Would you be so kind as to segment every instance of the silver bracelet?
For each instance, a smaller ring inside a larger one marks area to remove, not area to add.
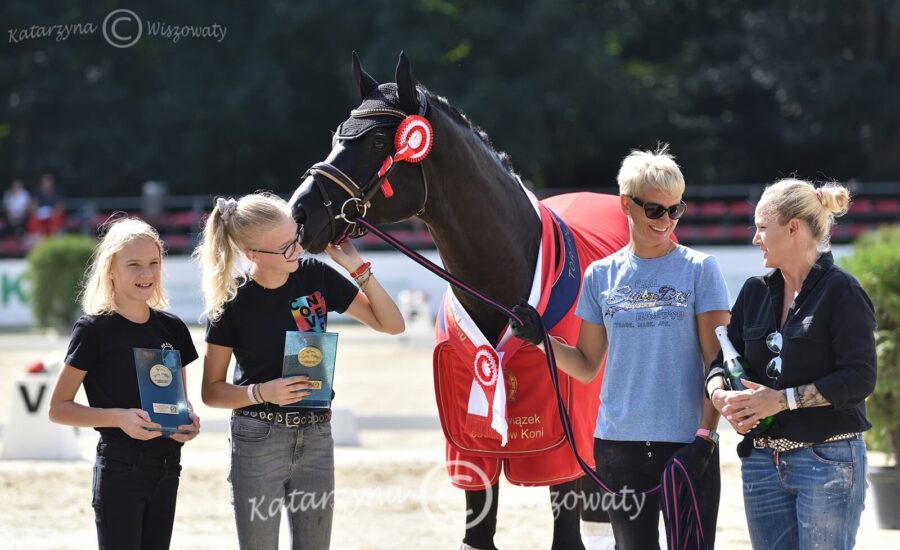
[[[789,410],[795,410],[799,407],[796,399],[796,392],[795,388],[791,387],[785,390],[786,399]]]
[[[365,288],[373,275],[371,268],[370,268],[355,278],[355,280],[359,288],[365,293]]]
[[[247,386],[247,394],[252,404],[257,405],[255,404],[259,404],[259,402],[256,398],[253,392],[253,389],[256,384],[251,384]]]

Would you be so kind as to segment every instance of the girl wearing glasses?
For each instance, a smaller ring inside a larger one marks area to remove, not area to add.
[[[655,152],[635,151],[624,159],[618,175],[622,208],[628,219],[631,240],[625,248],[587,267],[576,313],[583,321],[576,347],[552,341],[559,369],[584,383],[599,375],[606,356],[594,451],[597,474],[615,490],[645,491],[658,485],[667,463],[676,455],[688,465],[696,486],[705,541],[710,549],[714,543],[720,488],[716,427],[719,415],[703,397],[702,390],[706,369],[719,351],[714,327],[727,323],[729,300],[725,281],[715,258],[673,242],[673,232],[686,207],[681,199],[686,185],[680,169],[664,147]],[[639,513],[618,508],[608,510],[618,550],[658,548],[659,494],[648,495]],[[515,307],[527,322],[522,326],[512,322],[514,334],[537,345],[542,337],[534,308]]]
[[[831,183],[817,189],[809,182],[788,178],[766,188],[755,210],[756,232],[752,242],[762,250],[764,266],[775,269],[767,275],[747,279],[734,305],[727,335],[751,366],[753,380],[743,392],[726,391],[721,371],[714,369],[706,384],[713,403],[746,438],[737,448],[741,457],[745,507],[752,546],[761,549],[853,548],[865,497],[866,449],[860,433],[872,427],[865,416],[865,398],[873,391],[876,379],[875,320],[872,302],[854,277],[835,265],[828,241],[834,218],[846,212],[850,195],[845,187]],[[762,419],[775,415],[775,424],[763,434],[748,434]]]
[[[350,242],[328,248],[328,255],[355,278],[358,287],[327,265],[312,258],[301,258],[302,228],[295,223],[286,202],[273,194],[255,193],[237,200],[219,198],[206,224],[196,255],[201,265],[205,312],[209,319],[202,391],[203,400],[208,406],[234,409],[231,425],[231,463],[229,476],[240,548],[277,549],[281,509],[287,510],[293,548],[325,549],[329,547],[333,512],[334,466],[329,409],[284,407],[308,396],[310,385],[304,377],[281,378],[286,331],[325,331],[328,311],[344,312],[379,332],[398,334],[404,330],[403,318],[392,300]],[[250,262],[248,271],[235,274],[235,266],[238,256]],[[225,381],[232,354],[237,361],[232,382]]]

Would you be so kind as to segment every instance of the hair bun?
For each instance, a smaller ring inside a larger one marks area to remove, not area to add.
[[[850,201],[850,195],[847,188],[837,183],[829,183],[815,190],[818,198],[823,207],[830,213],[837,217],[844,215],[848,209]]]

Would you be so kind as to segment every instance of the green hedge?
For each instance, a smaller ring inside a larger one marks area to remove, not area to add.
[[[42,241],[28,253],[26,277],[30,284],[30,304],[33,318],[36,325],[42,328],[55,328],[65,331],[69,330],[81,311],[78,295],[82,287],[81,283],[96,242],[92,239],[84,236],[65,235],[48,237]]]
[[[840,263],[856,276],[870,297],[875,307],[877,334],[878,376],[875,391],[867,400],[867,415],[874,427],[867,435],[867,441],[873,449],[892,453],[895,461],[900,457],[900,226],[889,226],[864,236],[855,243],[853,254]]]

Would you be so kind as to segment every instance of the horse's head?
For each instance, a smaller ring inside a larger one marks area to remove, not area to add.
[[[408,115],[427,117],[428,103],[425,91],[417,90],[410,63],[402,52],[396,70],[396,83],[380,84],[362,69],[358,56],[353,53],[352,72],[363,101],[337,129],[332,142],[333,147],[328,157],[308,170],[290,202],[294,219],[305,228],[302,246],[314,253],[322,252],[329,242],[340,242],[343,238],[361,235],[357,225],[350,223],[356,216],[365,215],[370,220],[382,223],[402,220],[424,212],[427,199],[427,180],[421,163],[431,142],[431,128],[426,121]]]

